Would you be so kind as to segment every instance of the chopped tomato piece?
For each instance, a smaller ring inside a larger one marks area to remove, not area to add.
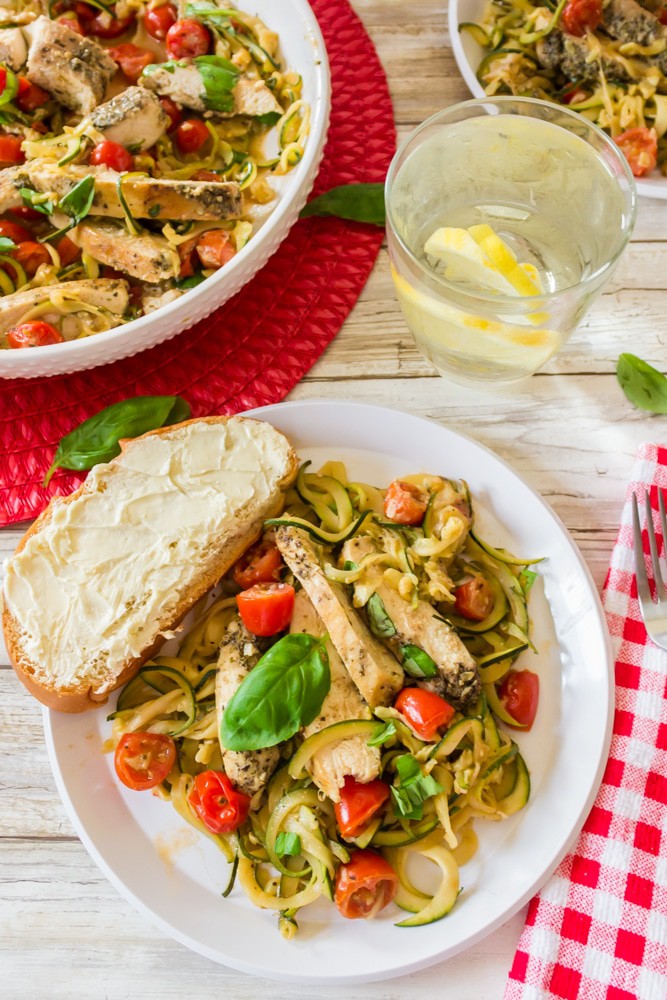
[[[246,552],[236,563],[233,568],[232,575],[235,582],[241,589],[246,590],[258,583],[278,582],[284,565],[281,554],[274,542],[265,538],[251,547]]]
[[[483,621],[492,612],[495,602],[495,596],[490,583],[483,576],[479,575],[456,588],[455,592],[455,612],[461,616],[473,621]]]
[[[160,102],[164,110],[172,122],[166,131],[171,132],[183,119],[183,113],[181,109],[171,98],[165,96],[160,98]]]
[[[356,837],[366,828],[373,817],[389,798],[390,794],[390,788],[388,784],[378,779],[365,783],[359,783],[354,777],[347,775],[340,793],[340,800],[335,805],[334,809],[338,825],[342,836],[347,839]]]
[[[657,164],[657,134],[653,128],[637,127],[628,130],[617,136],[614,141],[620,147],[627,159],[634,177],[641,177],[655,168]]]
[[[130,152],[123,146],[118,143],[105,139],[93,147],[89,159],[90,164],[95,165],[103,165],[118,172],[131,171],[134,166],[134,158]]]
[[[602,22],[602,0],[568,0],[561,16],[561,25],[567,33],[580,37],[586,33],[594,31]]]
[[[176,747],[173,739],[167,735],[145,732],[124,733],[117,746],[114,759],[116,772],[121,782],[129,788],[139,791],[155,787],[165,779],[171,770],[176,760]]]
[[[334,900],[342,916],[351,919],[372,918],[393,900],[398,890],[398,877],[387,861],[379,854],[371,850],[360,850],[354,852],[349,862],[340,866],[336,874],[335,893]]]
[[[147,10],[144,15],[144,26],[148,34],[158,40],[164,40],[169,30],[175,23],[177,19],[177,9],[171,4],[166,4],[162,6]]]
[[[106,39],[112,39],[118,37],[128,31],[135,21],[135,15],[133,14],[121,19],[116,18],[105,12],[100,11],[92,17],[84,20],[84,29],[86,34],[95,36]]]
[[[66,13],[56,18],[56,21],[61,24],[80,35],[84,36],[86,33],[82,20],[73,12],[69,13]]]
[[[539,699],[539,677],[531,671],[527,670],[516,671],[512,669],[503,679],[500,685],[498,693],[503,706],[509,714],[522,728],[530,729],[536,716]]]
[[[10,239],[16,244],[32,239],[31,233],[26,228],[19,224],[8,220],[0,220],[0,236]]]
[[[210,33],[205,26],[195,19],[182,19],[176,21],[168,30],[166,36],[166,48],[168,56],[173,59],[193,58],[207,54],[210,50],[212,41]]]
[[[188,800],[191,808],[207,829],[216,834],[233,832],[246,821],[250,807],[250,797],[238,791],[224,773],[211,770],[196,775]]]
[[[211,137],[206,125],[201,119],[186,119],[179,124],[175,131],[175,137],[176,143],[180,151],[184,153],[190,153],[197,152]]]
[[[662,6],[659,10],[655,12],[656,15],[661,24],[667,25],[667,6]]]
[[[237,595],[236,600],[242,622],[249,631],[258,636],[272,636],[284,630],[290,622],[293,613],[295,594],[294,588],[290,584],[265,582],[256,584]]]
[[[388,487],[384,501],[384,513],[387,518],[401,524],[416,526],[422,523],[428,504],[428,498],[413,484],[396,480]]]
[[[563,95],[562,99],[563,103],[570,105],[579,103],[587,98],[586,92],[578,88],[574,88]]]
[[[44,321],[29,321],[13,328],[7,332],[6,337],[10,348],[19,349],[45,346],[63,342],[64,338],[56,328]]]
[[[192,174],[191,180],[220,183],[222,180],[221,176],[212,171],[204,169],[201,169]]]
[[[59,255],[61,266],[65,267],[72,263],[80,257],[81,253],[81,249],[70,239],[64,235],[56,244],[55,248]]]
[[[220,268],[234,257],[236,252],[233,242],[228,232],[221,230],[212,230],[200,235],[196,247],[197,254],[204,268]]]
[[[15,250],[11,251],[11,255],[25,270],[28,276],[32,278],[41,265],[51,263],[51,257],[45,246],[35,241],[28,240],[19,244]]]
[[[11,209],[11,214],[26,221],[39,221],[43,222],[46,216],[29,206],[18,206]]]
[[[18,92],[16,101],[20,109],[25,112],[29,112],[33,111],[47,103],[51,99],[50,95],[47,91],[35,84],[25,77],[21,76],[18,81]]]
[[[22,138],[18,136],[5,134],[0,134],[0,167],[10,165],[22,164],[25,160],[25,156],[21,148],[22,142]]]
[[[179,278],[191,277],[195,272],[196,257],[195,250],[197,242],[197,236],[180,244],[177,249],[181,262],[181,267],[179,273]]]
[[[432,742],[438,739],[440,727],[447,725],[455,715],[455,710],[444,698],[429,690],[416,687],[409,687],[403,689],[396,698],[394,707],[403,714],[417,734],[427,742]]]
[[[146,66],[157,61],[155,53],[131,43],[124,43],[106,50],[108,55],[118,64],[125,77],[133,83],[137,82]]]

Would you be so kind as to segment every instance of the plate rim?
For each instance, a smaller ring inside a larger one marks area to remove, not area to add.
[[[547,502],[512,466],[488,447],[469,435],[431,418],[398,408],[347,400],[322,399],[292,400],[251,409],[237,415],[268,419],[290,410],[357,410],[364,414],[374,413],[378,420],[391,417],[427,425],[450,434],[484,453],[493,462],[497,463],[526,489],[538,503],[546,516],[552,519],[574,558],[586,584],[603,641],[606,708],[606,717],[594,777],[568,835],[550,854],[550,859],[526,889],[494,918],[453,945],[446,946],[426,956],[380,971],[335,975],[292,974],[281,969],[253,965],[233,955],[224,955],[180,930],[149,906],[123,880],[104,859],[78,815],[60,767],[52,726],[53,718],[62,715],[43,706],[42,716],[49,761],[57,789],[69,818],[88,853],[101,871],[127,901],[170,939],[178,941],[190,950],[215,962],[249,975],[269,977],[281,982],[317,985],[351,985],[389,980],[425,969],[463,952],[491,934],[515,915],[548,880],[575,843],[597,795],[609,754],[614,712],[613,649],[601,598],[586,562],[564,523]],[[379,453],[399,458],[392,450]],[[315,444],[303,447],[319,447]]]

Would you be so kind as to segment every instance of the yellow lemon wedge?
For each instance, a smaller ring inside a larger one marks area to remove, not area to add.
[[[491,289],[506,295],[512,293],[513,287],[498,271],[467,229],[451,227],[442,227],[435,231],[425,243],[424,250],[427,255],[435,258],[444,265],[444,277],[451,281],[477,285],[483,290]]]
[[[539,295],[541,290],[526,271],[525,265],[521,265],[509,247],[495,232],[487,223],[469,227],[468,232],[474,241],[488,258],[496,269],[513,287],[521,296],[532,296]]]

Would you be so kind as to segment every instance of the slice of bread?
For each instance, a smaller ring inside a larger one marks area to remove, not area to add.
[[[26,533],[6,568],[3,617],[4,637],[14,669],[29,691],[48,707],[67,712],[80,712],[105,701],[110,693],[132,677],[194,605],[211,588],[260,534],[264,520],[282,512],[285,492],[297,474],[297,457],[288,440],[268,423],[241,417],[210,417],[166,427],[126,442],[121,454],[108,464],[95,466],[80,489],[65,499],[54,499]]]

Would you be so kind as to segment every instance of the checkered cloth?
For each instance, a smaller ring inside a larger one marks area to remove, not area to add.
[[[603,601],[615,654],[616,705],[610,755],[598,796],[574,851],[566,857],[543,890],[531,901],[503,1000],[541,1000],[553,997],[571,1000],[667,1000],[667,654],[648,641],[638,605],[634,566],[630,500],[631,491],[650,489],[656,532],[660,535],[657,513],[657,488],[667,488],[667,448],[645,444],[639,451],[623,513],[622,522],[604,589]],[[644,550],[648,553],[648,543],[644,532]]]

